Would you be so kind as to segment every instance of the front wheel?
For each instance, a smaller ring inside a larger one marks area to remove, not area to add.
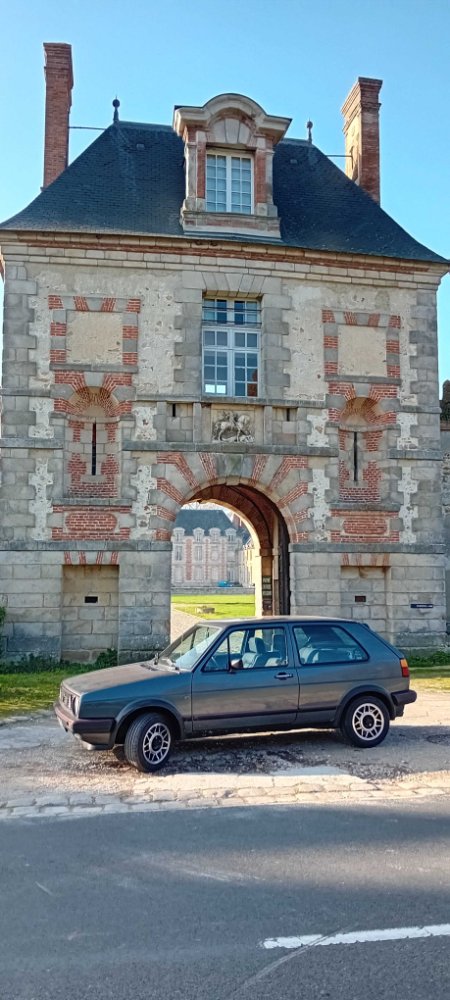
[[[354,699],[345,710],[341,724],[341,731],[345,738],[352,744],[359,747],[373,747],[379,745],[385,738],[389,732],[390,722],[388,710],[383,702],[374,696],[369,695]]]
[[[142,772],[150,773],[159,770],[167,761],[171,751],[172,743],[172,735],[170,727],[165,717],[157,713],[149,713],[137,717],[130,725],[125,737],[124,748],[125,756],[128,762]]]

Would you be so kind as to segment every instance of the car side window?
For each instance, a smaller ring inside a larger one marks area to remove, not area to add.
[[[349,662],[364,661],[368,659],[367,653],[353,637],[342,627],[334,625],[309,623],[302,626],[297,626],[293,629],[301,665],[329,665]]]
[[[202,668],[203,672],[227,671],[231,660],[241,658],[244,647],[246,632],[242,629],[231,631],[208,659]]]
[[[286,634],[284,627],[261,627],[248,630],[245,647],[242,658],[244,669],[267,667],[282,666],[287,664]]]

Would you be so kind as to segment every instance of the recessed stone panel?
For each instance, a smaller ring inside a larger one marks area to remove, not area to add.
[[[122,327],[123,319],[121,314],[115,313],[86,312],[68,311],[67,316],[66,357],[68,363],[107,364],[122,364]]]
[[[386,376],[386,330],[369,326],[351,325],[339,325],[338,330],[339,338],[338,373],[348,375]]]

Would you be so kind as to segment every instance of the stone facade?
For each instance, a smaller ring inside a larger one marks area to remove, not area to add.
[[[260,176],[254,226],[262,226],[258,242],[246,233],[231,240],[205,231],[199,240],[203,190],[189,202],[197,128],[191,145],[182,234],[178,236],[7,229],[2,241],[5,282],[0,567],[0,600],[7,608],[5,639],[8,657],[34,652],[92,657],[107,646],[117,646],[122,661],[164,646],[169,634],[173,530],[179,510],[189,501],[213,501],[235,510],[252,528],[257,613],[328,614],[359,618],[406,647],[441,642],[445,633],[445,589],[437,362],[436,291],[446,267],[440,263],[303,248],[268,241],[267,233],[279,225],[271,191]],[[202,317],[205,298],[258,303],[260,347],[257,390],[250,378],[247,396],[207,393],[202,376]],[[273,144],[289,120],[263,118],[248,135],[269,177]],[[214,113],[228,115],[224,101]]]

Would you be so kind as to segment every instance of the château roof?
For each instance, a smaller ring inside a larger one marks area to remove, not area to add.
[[[109,127],[50,185],[25,209],[0,225],[0,230],[126,234],[180,237],[186,236],[180,224],[180,212],[185,192],[183,141],[170,126],[117,122]],[[316,146],[306,141],[287,138],[280,141],[275,147],[273,164],[274,200],[281,220],[281,245],[321,251],[340,252],[444,263],[444,259],[415,240],[400,226],[363,190],[354,183]],[[235,236],[218,232],[216,238],[238,240],[245,243],[280,242],[261,235]],[[195,233],[195,240],[215,238],[210,234]]]

